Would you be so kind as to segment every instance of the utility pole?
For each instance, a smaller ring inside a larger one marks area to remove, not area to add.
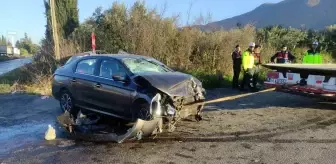
[[[61,56],[60,58],[59,40],[58,30],[57,25],[57,21],[55,11],[56,9],[55,4],[55,0],[49,0],[51,16],[51,21],[53,37],[54,45],[53,44],[54,48],[54,52],[56,60],[60,60]]]

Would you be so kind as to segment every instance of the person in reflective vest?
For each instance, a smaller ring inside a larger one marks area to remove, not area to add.
[[[242,62],[244,74],[243,80],[240,87],[241,90],[246,90],[244,89],[245,85],[248,85],[249,88],[252,88],[251,84],[250,86],[250,81],[253,75],[253,69],[255,65],[254,62],[255,62],[254,57],[254,56],[253,52],[255,47],[255,43],[251,42],[249,45],[249,47],[242,55]]]
[[[291,54],[292,53],[287,50],[287,46],[283,45],[285,46],[282,46],[282,50],[277,52],[276,54],[271,57],[271,62],[273,63],[279,63],[283,64],[286,63],[290,63],[294,61],[295,60],[295,56]],[[275,61],[276,58],[276,62]]]
[[[322,64],[323,62],[322,56],[318,50],[317,51],[318,45],[319,44],[316,40],[315,42],[313,42],[311,49],[307,51],[303,58],[303,64]]]
[[[238,45],[236,45],[235,50],[232,54],[233,66],[233,74],[234,72],[233,76],[232,87],[234,88],[238,88],[239,86],[238,82],[239,78],[239,75],[241,71],[242,58],[240,57],[242,56],[240,46]]]

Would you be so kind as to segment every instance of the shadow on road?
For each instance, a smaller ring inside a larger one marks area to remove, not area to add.
[[[263,108],[275,107],[294,108],[300,109],[301,108],[321,109],[328,110],[332,110],[336,109],[336,105],[335,103],[323,101],[322,99],[306,97],[292,94],[275,91],[268,91],[270,92],[257,93],[243,97],[237,98],[233,100],[230,100],[213,103],[210,103],[205,106],[205,111],[230,110],[258,109]],[[217,89],[208,91],[207,96],[208,101],[219,99],[225,97],[235,96],[242,94],[247,94],[236,90],[228,89]]]

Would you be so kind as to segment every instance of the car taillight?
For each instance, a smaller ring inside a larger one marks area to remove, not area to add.
[[[279,73],[277,72],[268,72],[267,75],[268,78],[274,79],[278,79],[279,77]]]

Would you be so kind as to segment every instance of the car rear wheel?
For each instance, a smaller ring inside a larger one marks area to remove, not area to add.
[[[66,112],[66,111],[75,116],[76,116],[76,115],[78,111],[74,105],[74,100],[72,96],[68,91],[65,90],[61,92],[60,103],[60,105],[62,112]]]

